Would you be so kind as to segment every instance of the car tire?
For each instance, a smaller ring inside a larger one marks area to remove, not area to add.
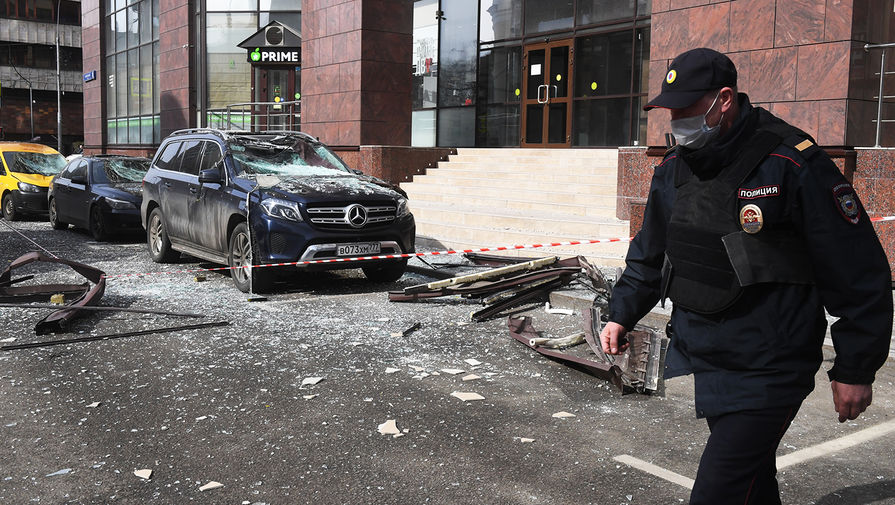
[[[8,192],[3,196],[2,201],[2,213],[4,218],[9,221],[18,221],[21,217],[21,213],[17,211],[13,198],[12,192]]]
[[[362,267],[364,274],[368,280],[376,282],[392,282],[397,280],[402,277],[406,269],[407,263],[407,258],[400,261],[391,262],[374,266],[368,266]]]
[[[169,263],[175,261],[179,255],[171,248],[171,244],[167,234],[162,213],[159,208],[155,208],[150,215],[147,224],[147,243],[150,255],[153,261],[157,263]]]
[[[106,222],[98,205],[93,205],[90,210],[89,223],[89,230],[91,234],[96,241],[103,241],[107,240],[108,232],[107,234]]]
[[[68,223],[61,221],[59,218],[56,201],[55,198],[50,198],[48,205],[49,217],[49,221],[53,229],[58,230],[63,230],[68,228]]]
[[[231,235],[229,243],[228,262],[232,279],[236,288],[243,292],[253,291],[257,293],[263,293],[269,291],[273,282],[273,267],[255,268],[246,268],[251,260],[253,265],[258,263],[254,258],[259,257],[256,245],[252,243],[247,224],[243,222],[237,225]],[[250,283],[249,275],[253,276]]]

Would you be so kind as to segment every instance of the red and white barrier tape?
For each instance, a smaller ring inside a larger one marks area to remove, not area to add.
[[[628,242],[633,238],[610,238],[606,239],[598,239],[537,244],[488,247],[471,249],[435,251],[412,253],[351,257],[320,260],[313,260],[255,265],[251,268],[291,266],[319,264],[355,262],[374,260],[395,259],[468,253],[504,251],[553,247],[597,244],[599,243]],[[237,268],[249,268],[248,265],[240,267],[228,267],[202,268],[113,275],[105,275],[107,279],[161,275],[219,271],[231,270]],[[895,221],[895,216],[885,216],[883,217],[870,217],[871,222]]]

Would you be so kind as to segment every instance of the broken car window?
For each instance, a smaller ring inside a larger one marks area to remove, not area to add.
[[[25,152],[7,151],[3,153],[5,161],[11,172],[49,176],[57,175],[65,166],[66,164],[65,158],[60,154],[48,154],[32,152]]]
[[[141,182],[149,167],[150,160],[146,159],[116,159],[93,165],[93,179],[94,183],[103,184],[114,183],[137,182]]]
[[[326,177],[351,175],[347,168],[334,154],[321,144],[315,144],[303,138],[291,136],[279,136],[272,138],[243,137],[231,139],[231,152],[237,166],[237,171],[242,175],[269,175],[315,177]]]

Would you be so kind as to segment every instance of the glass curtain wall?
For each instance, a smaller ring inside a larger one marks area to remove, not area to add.
[[[560,39],[574,39],[572,126],[572,146],[607,146],[630,145],[645,137],[646,115],[640,110],[648,89],[649,29],[652,0],[478,0],[416,0],[414,14],[414,57],[413,146],[518,146],[521,142],[521,100],[524,48],[527,44]],[[472,37],[468,27],[478,25],[476,47],[471,53],[467,48]],[[473,93],[469,95],[470,72],[477,78]],[[477,10],[477,19],[470,15]]]
[[[160,143],[160,108],[158,84],[159,74],[159,30],[158,26],[159,0],[105,0],[103,25],[105,34],[105,89],[107,109],[106,132],[108,144],[154,145]]]

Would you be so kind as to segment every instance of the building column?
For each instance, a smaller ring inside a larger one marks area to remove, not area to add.
[[[409,146],[411,138],[412,3],[405,0],[305,0],[303,4],[302,23],[302,130],[333,146],[387,145]]]
[[[189,26],[195,12],[190,7],[191,2],[187,0],[160,0],[159,28],[160,74],[159,78],[161,137],[163,138],[175,130],[192,127],[196,125],[196,98],[195,73],[191,71],[194,61],[194,38]]]

